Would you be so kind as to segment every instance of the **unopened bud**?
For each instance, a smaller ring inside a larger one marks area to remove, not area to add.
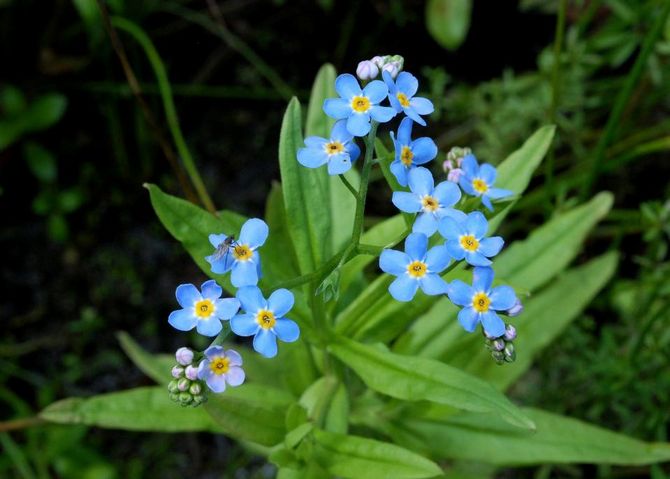
[[[450,171],[449,172],[447,176],[447,180],[454,183],[459,183],[460,179],[463,174],[463,170],[459,168],[455,168]]]
[[[183,377],[182,376],[184,372],[184,368],[180,366],[177,365],[173,367],[171,371],[172,377],[177,378]]]
[[[198,371],[197,367],[195,367],[191,365],[190,365],[185,368],[185,377],[191,380],[196,380],[197,378]]]
[[[506,328],[504,335],[504,339],[507,341],[512,341],[517,338],[517,333],[516,328],[512,325],[507,323]]]
[[[448,159],[443,162],[442,167],[444,172],[447,173],[453,169],[455,167],[453,161],[449,159]]]
[[[178,380],[177,385],[178,390],[183,392],[188,390],[191,384],[191,381],[185,378],[183,378]]]
[[[385,58],[389,57],[387,56],[374,56],[370,61],[374,64],[380,69],[383,67],[386,62]]]
[[[507,343],[504,350],[504,360],[507,362],[514,362],[516,358],[516,354],[514,345],[511,343]]]
[[[170,399],[175,402],[179,402],[179,395],[180,394],[171,392],[169,395]]]
[[[192,401],[191,405],[195,407],[205,402],[206,402],[206,396],[202,395],[195,395],[192,397]]]
[[[356,72],[357,75],[360,80],[365,81],[371,80],[376,78],[379,74],[379,68],[374,62],[369,60],[359,62]]]
[[[168,391],[171,393],[176,393],[179,391],[178,384],[176,380],[172,380],[168,385]]]
[[[491,353],[493,358],[496,362],[496,363],[501,364],[505,361],[505,354],[501,351],[494,351]]]
[[[188,348],[182,347],[177,350],[175,356],[177,362],[181,365],[186,366],[192,363],[194,355],[193,351]]]
[[[506,348],[505,347],[505,341],[501,339],[497,339],[493,341],[492,340],[491,346],[493,350],[497,351],[501,351]]]
[[[198,383],[194,383],[190,386],[189,391],[193,396],[195,396],[200,395],[202,391],[202,386]]]
[[[397,64],[399,68],[399,71],[403,71],[402,70],[404,66],[404,59],[405,58],[400,55],[393,55],[390,57],[390,61]]]
[[[460,168],[463,158],[469,154],[471,154],[471,149],[467,147],[452,147],[447,154],[447,160],[453,161],[456,166]]]
[[[516,300],[514,304],[511,308],[506,311],[507,315],[511,317],[517,316],[523,312],[524,308],[523,304],[521,302],[517,297]]]
[[[388,72],[391,76],[394,80],[395,79],[402,69],[402,65],[398,62],[391,62],[386,64],[385,64],[382,69],[384,71]]]
[[[186,405],[190,404],[193,400],[193,396],[186,392],[183,392],[179,394],[179,401],[182,405]]]

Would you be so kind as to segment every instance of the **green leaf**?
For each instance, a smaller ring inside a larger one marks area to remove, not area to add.
[[[317,169],[305,168],[297,162],[297,151],[302,145],[300,102],[294,97],[289,104],[284,117],[280,134],[279,149],[279,158],[283,193],[289,231],[297,254],[298,263],[303,274],[313,271],[321,264],[328,253],[330,242],[330,215],[323,213],[323,207],[329,203],[329,197],[327,172],[323,168]]]
[[[339,477],[357,479],[363,477],[368,477],[378,479],[394,479],[427,478],[441,475],[442,471],[437,464],[413,452],[393,444],[356,436],[338,434],[316,429],[314,433],[315,444],[314,451],[314,458],[320,464],[331,474]]]
[[[429,0],[426,5],[425,17],[427,30],[436,42],[446,49],[453,50],[457,49],[463,42],[467,35],[470,23],[471,7],[472,9],[471,0]]]
[[[55,181],[57,173],[56,161],[52,153],[38,144],[31,142],[27,142],[24,147],[23,152],[29,167],[33,174],[42,182],[51,183]]]
[[[137,367],[149,377],[159,384],[167,384],[172,378],[170,372],[172,367],[177,364],[174,356],[166,355],[153,355],[145,351],[128,333],[120,330],[116,335],[122,349]]]
[[[411,401],[425,400],[451,406],[460,409],[477,412],[493,412],[500,415],[508,422],[522,428],[530,429],[534,427],[531,421],[503,395],[486,382],[445,364],[430,359],[401,355],[378,349],[339,336],[336,342],[330,345],[333,354],[355,371],[371,389],[395,398]]]
[[[348,423],[349,403],[346,389],[341,382],[332,376],[323,376],[315,381],[310,387],[306,389],[300,400],[300,404],[307,412],[308,416],[311,421],[329,431],[341,433],[347,433]]]
[[[330,64],[324,64],[319,70],[315,78],[312,88],[308,105],[305,132],[305,136],[311,136],[328,137],[335,122],[323,112],[323,102],[328,98],[337,97],[334,86],[336,75],[336,69]]]
[[[24,109],[16,108],[22,105],[12,105],[15,109],[16,115],[11,117],[0,120],[0,151],[18,140],[26,134],[43,130],[55,124],[64,114],[67,103],[66,98],[60,94],[48,94],[38,98]]]
[[[524,412],[535,422],[537,429],[535,434],[512,428],[493,417],[468,414],[445,417],[440,408],[436,408],[423,418],[414,418],[407,414],[397,422],[398,427],[405,428],[421,439],[436,457],[482,461],[501,466],[521,466],[551,463],[588,463],[630,465],[641,465],[670,460],[670,443],[647,443],[574,419],[531,408],[524,408]]]
[[[262,252],[263,268],[269,276],[280,281],[299,276],[299,271],[295,249],[288,228],[281,186],[277,183],[273,183],[266,202],[265,216],[270,232]]]

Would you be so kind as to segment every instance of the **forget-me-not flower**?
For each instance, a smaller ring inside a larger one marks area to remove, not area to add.
[[[397,113],[403,112],[410,118],[421,125],[425,126],[427,122],[420,116],[429,114],[434,111],[434,107],[431,101],[425,98],[419,97],[414,97],[418,89],[418,80],[411,73],[405,72],[400,72],[395,81],[389,72],[383,71],[382,76],[389,90],[388,96],[391,104]]]
[[[406,302],[412,300],[419,286],[426,295],[446,294],[449,285],[438,275],[449,265],[450,258],[448,253],[443,245],[436,246],[427,251],[428,237],[422,233],[412,233],[405,239],[405,252],[387,249],[381,253],[379,263],[380,267],[384,272],[397,276],[389,288],[389,292],[396,300]]]
[[[346,119],[346,128],[352,135],[361,137],[367,135],[371,128],[370,122],[371,118],[380,123],[389,122],[396,114],[393,108],[380,106],[379,103],[385,99],[388,94],[388,88],[382,81],[374,80],[369,83],[361,90],[358,82],[352,74],[343,74],[338,76],[335,82],[335,88],[340,98],[334,98],[326,99],[323,106],[323,110],[328,116],[340,120]]]
[[[491,211],[493,210],[491,200],[506,197],[512,195],[512,191],[493,187],[496,177],[496,168],[487,163],[480,166],[473,154],[468,154],[463,159],[461,165],[462,173],[459,179],[459,184],[466,193],[473,196],[480,196],[483,204]]]
[[[440,233],[446,240],[445,246],[453,259],[458,260],[465,259],[468,264],[475,266],[489,266],[492,262],[489,258],[498,254],[502,248],[504,241],[500,236],[485,238],[488,227],[488,223],[484,215],[478,210],[467,215],[466,221],[460,222],[448,217],[443,218],[440,222],[438,228]]]
[[[435,186],[431,172],[424,167],[417,167],[408,171],[408,182],[411,192],[393,192],[392,203],[403,212],[419,214],[413,226],[413,232],[420,232],[430,237],[437,231],[439,220],[447,216],[451,217],[459,221],[465,221],[466,214],[451,207],[461,199],[461,191],[455,183],[444,181]]]
[[[204,358],[200,363],[198,367],[197,374],[198,378],[205,381],[207,385],[213,392],[218,393],[224,392],[227,384],[233,387],[241,385],[245,379],[245,374],[241,366],[243,364],[241,356],[235,351],[231,349],[226,351],[222,346],[217,345],[208,347],[204,352]]]
[[[244,313],[237,314],[231,321],[231,328],[234,333],[240,336],[254,336],[253,348],[262,355],[269,358],[276,356],[277,352],[276,337],[285,342],[293,342],[297,340],[300,334],[299,326],[293,321],[284,317],[292,308],[294,301],[294,295],[286,289],[279,289],[273,292],[267,300],[263,297],[261,290],[255,285],[238,289],[236,296],[239,300]]]
[[[306,147],[299,149],[297,155],[298,162],[304,166],[311,168],[316,168],[328,163],[328,173],[331,175],[336,175],[344,173],[350,169],[353,162],[360,156],[360,149],[353,140],[353,135],[346,129],[346,120],[341,120],[336,122],[331,132],[329,139],[315,136],[310,136],[305,139],[305,143]]]
[[[223,234],[209,234],[209,241],[216,249],[213,254],[204,258],[210,263],[212,272],[222,274],[232,270],[231,281],[235,287],[239,287],[257,284],[261,274],[260,256],[256,250],[265,243],[270,230],[265,222],[257,218],[253,218],[246,221],[243,225],[238,240]]]
[[[499,337],[505,333],[505,323],[494,311],[505,311],[512,307],[517,299],[513,289],[509,286],[500,286],[492,288],[494,273],[491,267],[475,267],[473,271],[473,281],[471,286],[459,280],[454,280],[449,286],[447,295],[454,304],[464,307],[458,314],[458,320],[466,331],[473,332],[480,321],[486,334],[491,337]]]
[[[398,181],[401,186],[407,186],[407,172],[419,165],[426,163],[436,157],[438,150],[434,141],[430,138],[426,137],[422,137],[415,140],[411,139],[413,120],[407,117],[401,121],[397,134],[397,139],[391,131],[391,137],[395,147],[395,160],[390,164],[390,169]]]
[[[230,320],[238,311],[241,303],[235,298],[221,298],[223,290],[213,279],[202,284],[201,292],[192,284],[180,284],[176,290],[176,298],[182,309],[174,311],[169,315],[168,323],[180,331],[189,331],[195,327],[198,333],[208,337],[216,336],[222,329],[222,320]]]

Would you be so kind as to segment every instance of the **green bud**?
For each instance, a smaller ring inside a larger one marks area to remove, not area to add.
[[[179,390],[177,380],[172,380],[168,385],[168,391],[171,393],[177,393]]]
[[[179,394],[179,401],[183,406],[190,404],[193,400],[193,396],[187,392],[183,392]]]
[[[190,386],[189,391],[193,396],[197,396],[197,395],[201,394],[202,390],[202,386],[197,382],[195,382]]]
[[[504,352],[500,351],[492,351],[492,356],[496,363],[501,364],[505,361],[505,356]]]
[[[179,402],[179,394],[177,393],[169,393],[169,396],[171,400],[175,402]]]
[[[513,343],[509,342],[505,347],[504,352],[504,359],[506,362],[510,362],[510,363],[515,361],[516,357],[515,347],[514,347]]]
[[[179,391],[184,392],[188,390],[191,384],[190,380],[186,378],[182,378],[177,381],[177,387]]]

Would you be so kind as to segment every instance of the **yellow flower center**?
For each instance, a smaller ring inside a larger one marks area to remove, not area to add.
[[[344,151],[344,146],[341,142],[337,141],[331,141],[333,142],[326,143],[324,147],[325,150],[328,155],[334,155],[340,153]]]
[[[215,307],[211,300],[206,299],[196,302],[194,307],[196,316],[203,319],[209,318],[215,311]]]
[[[422,204],[424,211],[432,212],[436,211],[439,207],[439,202],[433,197],[429,195],[427,195],[422,198]]]
[[[423,262],[416,260],[418,261],[414,261],[407,266],[407,268],[409,275],[415,278],[419,278],[423,277],[426,273],[427,269],[427,265]]]
[[[491,301],[489,297],[483,292],[479,292],[473,296],[472,303],[474,309],[479,313],[483,313],[488,312]]]
[[[243,245],[239,244],[234,247],[233,252],[234,258],[239,261],[246,261],[252,258],[252,252],[248,245]]]
[[[273,328],[276,322],[276,320],[273,311],[264,310],[260,310],[256,316],[256,321],[262,328],[267,330]]]
[[[402,107],[408,107],[410,104],[410,102],[406,95],[400,92],[396,94],[396,96],[397,98]]]
[[[483,180],[479,178],[477,178],[472,181],[472,185],[475,191],[482,194],[488,191],[488,187],[487,183]]]
[[[230,368],[230,361],[227,357],[219,356],[212,360],[209,365],[210,369],[214,374],[219,375],[224,374],[228,372]]]
[[[370,107],[370,101],[367,97],[363,96],[354,96],[351,102],[351,106],[354,111],[358,113],[364,113],[368,111]]]
[[[402,164],[408,167],[411,165],[414,157],[414,154],[411,149],[407,146],[403,146],[402,148],[400,157]]]
[[[477,250],[479,245],[479,241],[472,235],[464,235],[459,238],[461,247],[467,251],[473,252]]]

